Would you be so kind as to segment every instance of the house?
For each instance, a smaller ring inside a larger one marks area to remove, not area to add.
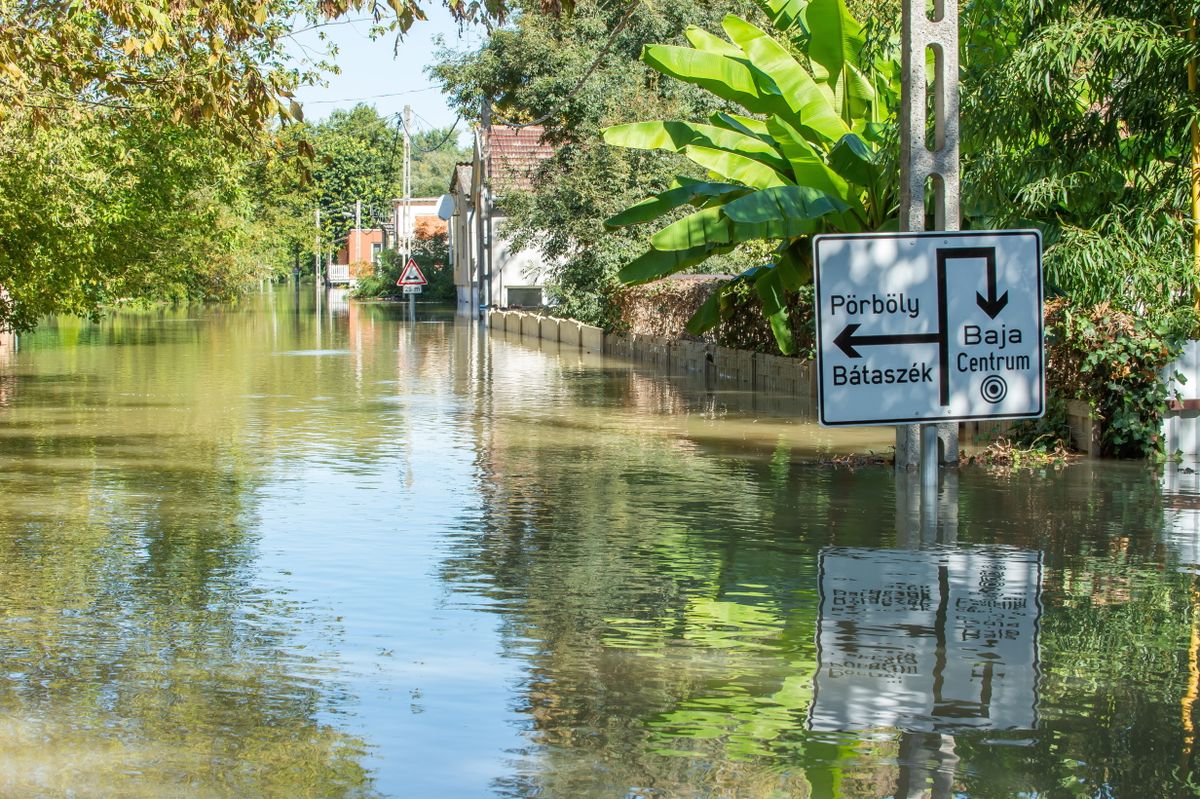
[[[449,192],[453,200],[453,211],[449,221],[451,260],[454,270],[459,306],[463,310],[485,307],[536,307],[544,304],[545,261],[541,253],[533,248],[515,250],[504,230],[504,202],[507,195],[532,188],[538,167],[554,153],[554,149],[543,141],[544,130],[541,126],[515,127],[490,124],[485,108],[484,122],[476,133],[472,162],[459,164],[452,175]]]
[[[403,198],[393,200],[393,218],[399,231],[399,236],[394,245],[398,249],[401,238],[407,233],[417,239],[429,239],[439,234],[447,234],[448,224],[437,215],[441,197],[424,198],[410,198],[406,203]]]
[[[366,264],[378,265],[379,255],[384,247],[384,230],[377,228],[371,229],[352,229],[348,231],[346,240],[338,250],[333,263],[329,265],[327,281],[331,284],[342,284],[351,283],[364,275],[360,273],[367,270],[363,266],[353,270],[351,265]]]
[[[378,228],[349,230],[345,241],[340,247],[329,269],[328,280],[331,284],[352,283],[379,265],[381,252],[385,249],[400,247],[403,235],[408,234],[418,239],[428,239],[438,234],[447,232],[447,223],[438,216],[440,198],[410,198],[407,202],[401,198],[393,200],[393,222]],[[356,264],[371,264],[370,270],[365,266],[351,268]],[[399,225],[400,236],[395,235]]]

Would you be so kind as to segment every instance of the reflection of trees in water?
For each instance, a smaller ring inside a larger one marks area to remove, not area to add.
[[[369,778],[359,762],[365,745],[316,720],[332,704],[315,662],[290,654],[291,640],[307,621],[303,609],[256,584],[249,489],[236,470],[193,451],[196,468],[125,472],[121,476],[74,482],[69,475],[49,476],[54,496],[51,520],[30,505],[3,514],[0,558],[5,564],[0,656],[9,679],[0,684],[0,712],[20,723],[4,725],[0,752],[6,763],[26,766],[6,769],[0,788],[17,792],[92,790],[112,796],[227,795],[351,796],[369,792]]]
[[[813,555],[832,525],[846,541],[873,540],[877,518],[826,501],[802,503],[805,481],[829,481],[828,472],[792,470],[784,458],[751,463],[735,458],[699,455],[693,442],[642,435],[590,417],[594,406],[620,405],[629,394],[580,375],[565,381],[588,395],[584,412],[563,420],[538,418],[524,424],[499,406],[505,425],[490,430],[479,466],[485,510],[477,535],[462,541],[444,567],[447,580],[482,588],[505,609],[505,639],[532,664],[523,705],[537,753],[503,791],[511,795],[620,795],[634,785],[666,795],[695,795],[803,796],[816,786],[855,780],[874,785],[891,769],[877,759],[866,768],[850,765],[866,747],[885,750],[892,745],[818,741],[803,731],[816,656],[812,635],[817,603]],[[657,412],[671,402],[670,392],[645,391],[637,399]],[[782,763],[812,766],[783,772]]]
[[[535,748],[516,777],[499,787],[507,795],[591,795],[884,796],[898,789],[899,736],[819,735],[805,731],[815,659],[813,639],[817,610],[814,560],[821,545],[891,546],[896,541],[893,478],[889,470],[831,471],[796,465],[783,445],[770,459],[743,459],[719,444],[620,429],[607,409],[686,412],[696,404],[666,384],[643,378],[604,379],[587,370],[542,376],[582,411],[562,420],[523,410],[518,397],[493,397],[488,413],[504,422],[481,432],[480,485],[486,507],[476,535],[462,539],[445,565],[445,578],[494,598],[504,615],[506,646],[531,664],[523,709]],[[1119,786],[1118,796],[1166,795],[1179,789],[1183,732],[1178,708],[1187,686],[1188,579],[1167,570],[1156,537],[1162,525],[1161,493],[1152,473],[1133,472],[1119,464],[1073,467],[1056,476],[990,475],[971,468],[960,476],[960,542],[1038,549],[1045,553],[1042,720],[1039,730],[958,735],[956,788],[972,796],[1009,796],[1032,789],[1051,796],[1070,783],[1089,796]]]
[[[263,582],[256,569],[255,498],[264,453],[234,443],[257,437],[249,432],[248,386],[251,356],[233,346],[247,332],[216,324],[203,332],[203,345],[186,351],[162,342],[137,354],[137,347],[44,349],[21,368],[46,370],[16,375],[23,394],[0,421],[0,487],[7,499],[0,511],[0,661],[6,678],[0,682],[0,756],[6,764],[0,783],[4,795],[209,796],[374,796],[362,759],[367,745],[320,720],[339,705],[327,672],[317,660],[297,651],[296,642],[330,634],[319,617]],[[155,321],[129,322],[139,332],[108,337],[153,345]]]
[[[1015,790],[1033,788],[1050,794],[1067,784],[1078,784],[1080,792],[1117,796],[1175,796],[1196,763],[1188,751],[1179,706],[1186,692],[1191,620],[1195,610],[1188,593],[1192,577],[1176,570],[1161,544],[1164,506],[1158,473],[1144,464],[1105,463],[1076,465],[1049,479],[1028,474],[997,475],[970,481],[963,498],[962,539],[990,539],[1043,550],[1046,564],[1041,639],[1043,666],[1041,727],[1035,735],[1006,736],[1032,741],[1020,747],[984,747],[979,740],[960,738],[959,754],[975,766],[961,777],[973,796],[1011,796]]]

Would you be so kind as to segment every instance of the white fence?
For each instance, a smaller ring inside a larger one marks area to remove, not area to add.
[[[332,284],[347,284],[351,282],[349,265],[331,264],[328,267],[327,281]]]
[[[1166,453],[1179,452],[1187,456],[1200,456],[1200,341],[1192,340],[1187,342],[1180,357],[1163,369],[1162,376],[1168,386],[1169,396],[1169,409],[1164,418],[1163,429]],[[1183,383],[1176,379],[1176,374],[1183,376]]]

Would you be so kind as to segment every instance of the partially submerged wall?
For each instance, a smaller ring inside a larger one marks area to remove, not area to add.
[[[575,321],[512,311],[493,311],[488,315],[491,332],[503,332],[532,340],[553,341],[589,352],[648,364],[668,375],[691,375],[731,387],[802,397],[816,401],[816,375],[813,361],[784,357],[723,347],[711,342],[670,339],[659,336],[613,333]]]
[[[753,390],[804,398],[816,403],[817,379],[814,361],[720,346],[713,342],[673,339],[659,336],[613,333],[572,320],[515,311],[491,311],[488,316],[492,333],[505,333],[534,341],[554,342],[590,353],[625,359],[650,365],[668,375],[690,375],[734,389]],[[1098,424],[1087,402],[1073,401],[1067,407],[1073,447],[1093,458],[1100,455]],[[989,441],[1009,433],[1014,423],[1006,421],[964,423],[959,429],[964,440]]]

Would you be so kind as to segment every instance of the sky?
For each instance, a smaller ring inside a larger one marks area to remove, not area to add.
[[[426,73],[424,68],[434,62],[435,37],[441,35],[452,50],[477,49],[485,35],[482,28],[469,29],[461,36],[447,9],[440,2],[425,4],[429,20],[416,22],[397,47],[394,32],[373,40],[368,36],[372,24],[368,17],[350,17],[319,28],[340,50],[335,59],[342,74],[327,75],[327,86],[305,87],[296,92],[308,121],[324,120],[334,109],[350,109],[360,102],[374,105],[382,115],[400,113],[406,104],[413,106],[414,132],[453,125],[457,114],[448,108],[444,96]],[[327,44],[319,39],[319,31],[296,32],[288,49],[294,58],[301,59],[322,53]],[[460,126],[460,139],[466,127]]]

